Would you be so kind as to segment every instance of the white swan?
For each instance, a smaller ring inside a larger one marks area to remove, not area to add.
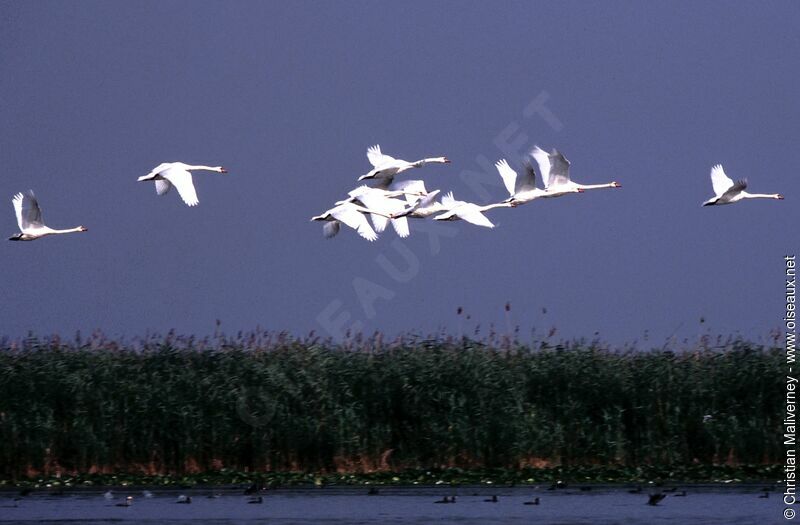
[[[469,223],[490,228],[494,228],[494,224],[482,213],[495,208],[506,207],[512,207],[511,203],[505,202],[496,203],[482,206],[476,204],[463,201],[456,201],[451,191],[442,198],[442,205],[449,210],[434,217],[433,220],[464,220]]]
[[[573,192],[572,189],[576,188],[582,190],[609,188],[618,188],[622,185],[615,181],[609,183],[588,185],[580,184],[571,181],[569,173],[570,162],[559,152],[555,149],[549,154],[543,150],[539,146],[535,146],[531,154],[539,166],[545,188],[549,193],[546,197],[554,197]]]
[[[429,193],[423,197],[417,198],[415,202],[407,207],[404,211],[390,215],[393,218],[403,217],[418,218],[426,218],[436,213],[444,212],[449,210],[440,202],[436,202],[435,199],[441,191],[437,189]]]
[[[450,160],[445,157],[440,157],[426,158],[413,162],[397,159],[382,153],[379,145],[374,145],[367,150],[367,155],[368,159],[373,166],[372,170],[366,174],[361,176],[358,180],[381,178],[386,178],[391,179],[396,175],[409,169],[421,167],[430,163],[450,163]]]
[[[156,167],[148,174],[137,179],[138,182],[154,180],[156,189],[158,195],[164,195],[174,185],[184,202],[189,206],[193,206],[197,205],[199,201],[192,180],[191,170],[204,170],[222,173],[227,173],[227,170],[221,166],[190,165],[180,162],[174,162],[170,163],[163,163]]]
[[[378,192],[365,192],[359,195],[357,199],[362,205],[372,211],[370,215],[377,234],[383,232],[390,220],[396,233],[402,238],[408,237],[410,233],[409,227],[406,217],[412,215],[420,206],[429,204],[440,191],[438,190],[421,197],[408,193],[405,197],[414,201],[405,201],[385,196]],[[424,215],[416,215],[417,218]]]
[[[514,207],[531,201],[537,198],[546,197],[552,197],[569,193],[582,193],[584,190],[578,187],[566,187],[561,191],[550,191],[535,187],[536,177],[533,166],[528,162],[524,162],[524,172],[522,176],[518,176],[517,172],[513,170],[504,158],[496,162],[495,166],[499,173],[510,196],[509,198],[504,201],[509,203]]]
[[[328,210],[317,216],[312,217],[310,221],[324,221],[327,223],[323,225],[323,234],[326,238],[330,238],[336,235],[339,231],[341,222],[356,230],[362,237],[370,241],[377,240],[377,235],[366,218],[365,213],[379,213],[377,212],[350,202],[346,202]]]
[[[362,185],[348,192],[348,198],[343,200],[338,201],[334,204],[342,204],[348,202],[355,202],[361,197],[367,195],[373,195],[382,198],[389,198],[403,196],[407,196],[406,198],[413,201],[416,197],[420,197],[428,194],[424,190],[424,185],[421,192],[420,190],[415,191],[400,189],[394,190],[390,190],[386,188],[376,187],[371,187],[364,185]]]
[[[11,236],[8,240],[21,241],[31,241],[48,235],[81,232],[87,231],[87,227],[79,226],[71,229],[57,230],[47,227],[43,222],[41,210],[32,189],[25,193],[17,193],[12,200],[16,215],[18,225],[21,232]]]
[[[703,202],[702,206],[731,204],[744,199],[761,198],[768,198],[773,199],[782,200],[785,198],[780,194],[751,194],[744,191],[747,186],[747,179],[742,179],[735,182],[726,175],[721,164],[712,167],[710,174],[715,197]]]

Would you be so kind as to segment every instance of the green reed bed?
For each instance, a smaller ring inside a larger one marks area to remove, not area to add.
[[[335,481],[347,473],[361,473],[361,479],[453,481],[491,476],[523,481],[551,473],[601,481],[662,477],[708,480],[737,468],[752,479],[778,476],[783,449],[781,439],[782,352],[740,340],[676,351],[616,349],[583,342],[561,344],[408,338],[386,343],[379,338],[357,338],[342,345],[315,339],[298,340],[284,335],[250,334],[206,340],[168,336],[128,342],[111,342],[98,336],[85,340],[35,339],[0,343],[0,477],[16,481],[39,475],[73,475],[79,484],[103,473],[183,476],[231,482],[265,472],[298,472],[286,479]]]

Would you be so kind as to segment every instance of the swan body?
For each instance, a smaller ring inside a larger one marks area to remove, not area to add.
[[[524,167],[524,173],[520,176],[513,170],[505,159],[500,159],[495,165],[508,192],[510,197],[502,202],[508,202],[514,207],[542,197],[551,197],[561,195],[568,193],[582,193],[584,190],[578,187],[566,187],[561,191],[556,192],[538,188],[536,186],[536,176],[534,168],[529,162],[525,162]]]
[[[362,176],[357,180],[384,178],[392,179],[396,175],[412,168],[418,168],[430,163],[450,163],[449,159],[442,157],[425,158],[414,162],[410,162],[389,156],[382,153],[379,145],[374,145],[367,150],[367,156],[374,169]]]
[[[456,201],[451,191],[442,198],[442,205],[447,208],[447,211],[434,217],[433,220],[463,220],[475,225],[491,228],[496,226],[482,213],[495,208],[506,207],[512,207],[512,204],[508,202],[502,202],[481,206],[476,204],[463,201]]]
[[[424,185],[421,191],[407,191],[401,188],[391,190],[387,188],[373,187],[362,185],[348,192],[348,198],[343,200],[338,201],[334,204],[342,204],[348,202],[354,202],[358,200],[363,196],[375,196],[381,198],[390,198],[404,196],[410,200],[415,200],[415,197],[423,196],[428,193],[424,191]],[[413,183],[418,181],[409,181]]]
[[[567,193],[574,193],[573,189],[584,190],[610,188],[618,188],[622,185],[615,181],[609,183],[588,185],[581,184],[571,181],[569,173],[570,162],[563,155],[555,149],[549,154],[543,150],[538,146],[535,146],[531,154],[538,164],[545,188],[549,193],[543,197],[556,197],[561,196]]]
[[[710,175],[715,196],[701,204],[705,206],[731,204],[745,199],[764,198],[782,200],[785,198],[780,194],[753,194],[743,191],[748,187],[747,179],[742,179],[735,182],[726,175],[721,164],[712,167]]]
[[[32,190],[25,193],[17,193],[12,200],[20,232],[11,236],[8,240],[21,241],[31,241],[49,235],[82,232],[88,231],[86,227],[80,226],[74,228],[59,230],[50,228],[43,223],[42,214],[37,200]]]
[[[391,218],[403,217],[407,216],[411,218],[426,218],[434,214],[444,212],[449,210],[440,202],[436,202],[435,199],[441,191],[439,190],[434,190],[423,197],[417,198],[415,202],[407,207],[404,211],[398,214],[393,214]]]
[[[353,203],[347,202],[334,207],[317,216],[312,217],[310,221],[322,221],[327,223],[323,226],[323,234],[326,238],[330,238],[336,235],[339,231],[341,223],[356,230],[361,236],[369,241],[373,241],[377,239],[377,235],[367,220],[365,213],[380,213],[375,211]]]
[[[190,165],[180,162],[173,162],[171,163],[163,163],[152,170],[149,174],[139,177],[136,181],[155,181],[156,190],[158,195],[165,195],[173,185],[185,203],[189,206],[194,206],[199,203],[192,179],[191,170],[203,170],[221,173],[227,173],[227,170],[221,166]]]
[[[378,193],[372,192],[364,192],[357,199],[362,205],[372,211],[370,215],[376,233],[382,233],[390,221],[397,235],[402,238],[408,237],[410,233],[408,223],[405,215],[401,215],[407,210],[406,202],[398,199],[387,197]]]

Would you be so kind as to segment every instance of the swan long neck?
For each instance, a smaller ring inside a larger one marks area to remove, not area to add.
[[[613,182],[610,183],[589,185],[577,184],[577,187],[584,190],[592,189],[596,189],[613,188],[617,187],[617,183]]]
[[[506,207],[513,207],[512,203],[510,201],[508,202],[503,202],[495,203],[483,206],[480,207],[481,211],[487,211],[495,208]]]
[[[432,158],[426,158],[418,160],[411,164],[416,167],[420,167],[424,166],[429,163],[448,163],[449,161],[444,157],[436,157]]]
[[[79,226],[74,228],[57,230],[58,229],[52,229],[47,233],[54,234],[62,234],[71,233],[84,232],[88,230],[83,226]]]
[[[780,194],[768,194],[752,193],[748,193],[742,190],[741,194],[741,198],[761,198],[778,199],[782,198]]]
[[[187,170],[204,170],[218,172],[220,172],[224,169],[220,166],[215,167],[211,166],[199,165],[188,165],[184,168]]]

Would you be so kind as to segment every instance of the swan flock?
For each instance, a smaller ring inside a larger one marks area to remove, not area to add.
[[[449,221],[459,220],[481,227],[494,228],[495,224],[484,214],[489,211],[502,208],[514,208],[541,198],[554,198],[590,190],[622,187],[617,181],[598,184],[579,184],[570,179],[570,163],[562,153],[555,149],[548,153],[536,145],[523,162],[521,174],[516,172],[505,159],[497,160],[495,167],[509,196],[502,201],[483,205],[456,199],[451,190],[437,200],[442,190],[428,191],[424,180],[396,180],[397,175],[433,164],[450,164],[446,156],[430,157],[411,162],[384,154],[378,144],[367,149],[367,158],[372,167],[370,171],[358,177],[358,181],[370,181],[373,185],[361,185],[348,192],[346,198],[335,202],[333,207],[310,219],[324,223],[323,234],[326,238],[336,237],[343,223],[368,241],[373,241],[391,225],[398,237],[410,236],[409,218]],[[138,177],[137,182],[154,181],[157,195],[165,195],[174,186],[179,196],[191,208],[199,203],[191,171],[202,170],[225,174],[227,170],[221,166],[192,165],[181,162],[160,163],[146,175]],[[44,224],[40,206],[32,190],[14,195],[12,202],[20,232],[11,236],[9,240],[30,241],[51,235],[84,232],[88,229],[82,226],[66,229],[53,229]],[[744,200],[757,198],[783,200],[782,194],[747,193],[747,179],[733,180],[725,174],[721,164],[712,167],[710,176],[715,196],[703,202],[703,206],[732,204]],[[542,188],[538,187],[534,161],[542,180]]]

